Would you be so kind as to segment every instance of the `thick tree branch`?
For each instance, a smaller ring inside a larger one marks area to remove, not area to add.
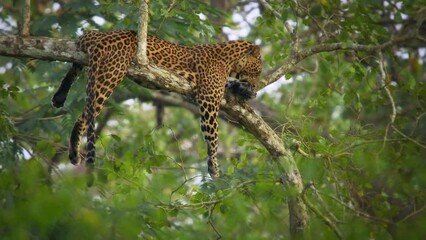
[[[138,49],[136,55],[136,60],[138,64],[144,66],[148,64],[148,60],[146,52],[147,48],[147,34],[148,30],[149,10],[149,0],[140,0],[139,13],[140,14],[139,19],[138,41]]]
[[[24,5],[22,9],[22,20],[21,25],[19,30],[20,32],[18,33],[22,36],[29,36],[30,34],[29,28],[30,22],[30,15],[31,11],[30,0],[25,0],[24,3]]]
[[[249,106],[245,103],[240,103],[238,99],[230,94],[226,94],[226,98],[221,102],[221,109],[234,119],[235,119],[258,139],[270,153],[279,166],[282,173],[282,181],[290,188],[294,195],[288,196],[288,202],[290,217],[290,231],[294,236],[302,233],[306,226],[308,217],[307,218],[306,208],[301,199],[300,194],[303,189],[303,182],[295,162],[289,150],[285,148],[281,139],[259,115]],[[84,54],[77,51],[74,41],[70,40],[46,38],[44,37],[33,37],[25,38],[13,36],[0,36],[0,55],[15,57],[24,57],[35,58],[43,60],[55,60],[71,62],[76,62],[86,64],[86,59]],[[135,65],[130,66],[127,76],[140,85],[152,89],[160,89],[175,92],[184,95],[191,96],[193,92],[190,85],[187,80],[152,64],[148,64],[146,68],[141,69],[139,66]]]
[[[51,61],[56,60],[86,64],[85,54],[76,50],[75,42],[71,40],[46,38],[44,37],[35,37],[25,38],[14,36],[0,36],[0,55],[15,57],[25,57]],[[289,152],[283,145],[281,140],[276,134],[250,106],[245,103],[240,103],[238,99],[230,94],[226,94],[226,98],[222,102],[222,110],[224,111],[248,130],[264,145],[273,156],[292,156]],[[192,95],[192,90],[188,81],[166,70],[152,64],[148,64],[146,70],[141,70],[138,65],[133,65],[129,68],[127,76],[138,84],[147,88],[174,92],[188,96]]]

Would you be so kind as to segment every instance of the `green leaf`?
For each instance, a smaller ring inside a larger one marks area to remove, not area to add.
[[[114,134],[109,135],[117,142],[121,142],[121,139],[118,135]]]
[[[285,78],[286,80],[290,80],[292,78],[292,74],[288,73],[286,75],[285,73]]]
[[[234,165],[230,165],[227,169],[227,175],[233,175],[233,174],[235,170],[235,169]]]

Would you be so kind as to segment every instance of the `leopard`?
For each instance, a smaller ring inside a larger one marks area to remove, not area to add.
[[[262,61],[259,46],[248,41],[236,40],[213,44],[204,44],[188,46],[168,41],[151,35],[147,35],[147,46],[146,53],[149,62],[166,69],[186,79],[192,87],[192,92],[199,109],[202,133],[207,149],[207,170],[212,179],[220,178],[220,171],[217,157],[218,145],[218,117],[220,106],[229,78],[249,84],[249,89],[255,89],[257,80],[262,70]],[[105,32],[94,30],[86,32],[80,36],[76,44],[78,50],[86,54],[88,61],[88,78],[86,90],[86,103],[83,111],[73,127],[69,141],[68,157],[72,164],[77,165],[81,162],[79,150],[81,138],[85,132],[87,139],[86,148],[86,166],[90,169],[94,168],[96,154],[95,149],[95,121],[108,99],[127,74],[128,69],[131,64],[135,64],[135,59],[138,43],[137,32],[130,30],[117,30]],[[73,63],[52,99],[52,105],[58,108],[63,106],[71,86],[85,65],[78,63]],[[249,91],[245,91],[249,98],[253,96]],[[232,89],[236,91],[234,83]]]

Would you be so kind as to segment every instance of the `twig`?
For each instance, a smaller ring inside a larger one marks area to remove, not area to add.
[[[392,96],[390,91],[387,87],[386,80],[386,74],[384,68],[384,62],[383,55],[381,51],[379,51],[379,62],[380,78],[381,84],[387,95],[392,107],[392,112],[390,116],[390,121],[389,126],[391,126],[393,130],[405,138],[419,146],[426,149],[426,146],[410,137],[402,132],[397,128],[395,127],[394,122],[397,114],[396,109],[395,102]],[[386,129],[385,142],[386,140],[387,134],[387,130]]]
[[[376,143],[383,142],[383,139],[372,139],[370,140],[365,140],[362,142],[354,144],[356,143],[352,143],[348,145],[348,146],[337,152],[332,156],[335,157],[335,158],[341,156],[339,155],[344,155],[351,154],[346,151],[348,151],[367,144],[372,144]],[[385,138],[386,142],[397,142],[403,140],[402,138],[397,138],[389,139]]]
[[[387,95],[391,104],[392,108],[392,112],[390,116],[390,122],[387,126],[385,132],[385,134],[382,147],[380,151],[378,152],[382,152],[382,151],[385,147],[385,145],[387,141],[389,126],[392,126],[395,120],[396,116],[396,109],[394,100],[387,86],[386,81],[386,74],[385,70],[383,54],[382,51],[378,51],[379,58],[379,62],[378,60],[379,65],[379,69],[380,75],[379,80],[382,88],[383,88]]]
[[[380,50],[378,53],[379,57],[379,60],[380,82],[388,97],[392,107],[392,112],[390,116],[391,121],[390,124],[393,124],[395,120],[397,112],[396,114],[396,111],[395,102],[392,96],[390,91],[387,86],[386,81],[386,73],[385,71],[383,54]]]
[[[181,147],[181,144],[179,144],[179,141],[175,133],[172,128],[168,127],[167,127],[171,132],[174,139],[178,144],[179,157],[180,163],[174,159],[173,159],[177,166],[182,170],[184,177],[185,182],[188,181],[187,172],[186,174],[185,166],[182,155]]]
[[[391,126],[390,122],[389,124],[386,125],[388,126],[386,126],[384,135],[383,140],[382,146],[380,150],[379,149],[378,153],[381,153],[385,148],[387,141],[388,143],[388,139],[389,127]]]
[[[146,54],[147,48],[147,33],[148,29],[149,13],[149,0],[140,0],[139,13],[140,14],[139,21],[138,42],[138,47],[136,55],[136,60],[139,65],[146,66],[148,63],[148,59]]]
[[[297,49],[298,43],[298,37],[296,33],[296,28],[293,29],[289,24],[287,21],[283,21],[284,26],[290,35],[293,42],[292,47],[293,45],[293,49]],[[279,12],[278,12],[265,0],[259,0],[260,4],[262,5],[269,11],[277,18],[281,20],[282,16]]]
[[[300,141],[298,141],[294,139],[293,141],[292,141],[295,147],[297,152],[303,156],[306,157],[310,157],[308,153],[307,153],[302,149],[300,145],[301,145]]]
[[[392,129],[395,131],[403,137],[419,146],[425,149],[426,149],[426,145],[423,144],[408,136],[402,132],[397,128],[393,125],[391,125]]]
[[[162,204],[157,204],[154,206],[161,208],[171,209],[182,208],[201,208],[214,205],[220,203],[234,194],[239,190],[245,186],[256,182],[255,180],[248,180],[230,188],[229,187],[230,192],[223,196],[219,198],[215,199],[211,199],[207,201],[205,201],[194,203],[181,203],[179,202],[166,204],[160,203]],[[180,188],[181,186],[177,187]]]
[[[262,5],[276,17],[276,18],[281,19],[281,14],[279,13],[274,9],[272,7],[268,2],[265,1],[267,0],[259,0],[259,1],[261,4]]]
[[[387,220],[378,218],[370,215],[364,212],[356,210],[351,206],[345,203],[333,196],[328,194],[325,194],[325,195],[338,203],[347,209],[353,212],[358,216],[361,216],[367,219],[382,223],[389,225],[395,224],[394,223]],[[318,189],[317,192],[321,194],[321,193]]]
[[[423,113],[418,116],[417,116],[414,127],[413,128],[411,132],[411,135],[414,134],[414,133],[417,129],[419,122],[419,120],[425,116],[426,116],[426,112],[423,112]]]
[[[327,205],[317,189],[314,185],[311,185],[311,189],[313,190],[313,195],[314,193],[318,200],[318,201],[320,204],[322,206],[332,219],[333,221],[338,222],[338,220],[336,216],[330,211]],[[332,171],[332,174],[336,182],[337,182],[337,178],[334,173],[334,171]],[[337,195],[339,195],[338,193],[337,191]],[[338,191],[337,187],[336,190]]]
[[[215,238],[218,240],[222,238],[222,236],[215,226],[212,220],[212,215],[215,208],[217,204],[212,205],[214,206],[209,207],[208,212],[209,212],[208,217],[208,222],[209,224],[217,235],[219,237]]]
[[[319,67],[318,59],[317,61],[316,59],[314,63],[315,65],[313,70],[312,70],[302,66],[298,66],[298,68],[305,72],[313,74],[318,73]]]
[[[169,199],[169,204],[172,204],[172,199],[174,194],[178,191],[191,180],[195,179],[196,178],[200,176],[197,175],[192,177],[188,179],[185,173],[185,178],[183,182],[176,188],[171,192]]]
[[[282,15],[274,9],[273,8],[266,0],[259,0],[260,4],[262,5],[276,17],[276,18],[281,19],[282,17]],[[294,30],[288,23],[289,22],[284,21],[284,25],[287,31],[291,34],[292,34]]]
[[[321,219],[323,220],[325,224],[329,226],[338,238],[339,239],[343,239],[343,237],[340,231],[337,226],[333,223],[333,221],[323,214],[314,206],[306,199],[306,195],[305,194],[307,189],[312,189],[313,184],[311,181],[310,183],[306,184],[301,194],[301,197],[306,206],[312,211]]]
[[[419,213],[425,210],[426,210],[426,203],[424,206],[417,210],[414,210],[414,211],[403,218],[400,222],[403,222],[414,216]]]

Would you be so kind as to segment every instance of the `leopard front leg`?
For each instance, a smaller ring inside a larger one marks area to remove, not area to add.
[[[197,87],[196,98],[199,105],[200,112],[201,116],[201,128],[205,142],[206,142],[208,156],[207,161],[208,171],[210,175],[213,179],[217,179],[220,175],[219,166],[217,157],[218,141],[218,118],[220,103],[225,91],[226,76],[218,77],[215,82],[200,82]]]
[[[219,104],[216,102],[210,102],[205,99],[210,97],[208,96],[200,96],[198,99],[198,103],[200,107],[201,121],[201,129],[206,143],[208,156],[207,161],[208,171],[211,177],[215,179],[220,176],[218,160],[217,161],[218,138],[218,119]]]

